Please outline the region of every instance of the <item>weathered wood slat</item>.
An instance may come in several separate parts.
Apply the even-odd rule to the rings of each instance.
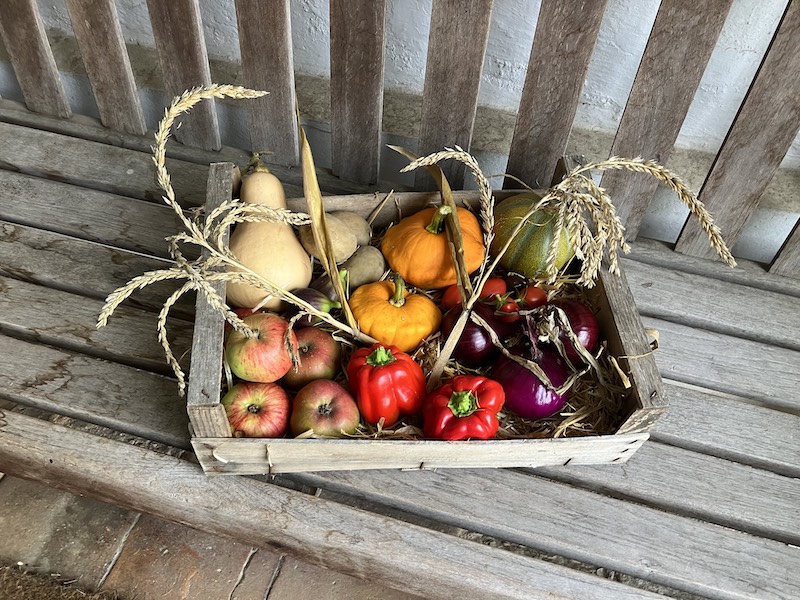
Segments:
[[[198,0],[174,0],[167,2],[148,0],[147,4],[166,91],[174,98],[190,88],[211,84],[211,77]],[[175,133],[176,138],[183,143],[209,150],[218,150],[221,146],[220,136],[214,100],[208,99],[195,106],[191,112],[180,117],[182,125]]]
[[[342,471],[333,473],[300,475],[292,477],[304,483],[342,493],[457,527],[473,528],[479,532],[544,552],[596,565],[705,597],[733,599],[751,597],[776,600],[792,594],[799,576],[784,566],[800,558],[800,548],[640,505],[604,496],[519,472],[504,470],[463,471],[440,470],[434,471],[375,471],[366,477],[361,473]],[[469,502],[469,498],[492,498],[489,502]],[[746,565],[737,557],[749,556]]]
[[[68,350],[63,350],[0,335],[0,385],[4,398],[42,409],[178,447],[186,447],[186,433],[177,436],[164,432],[181,431],[188,432],[188,419],[185,403],[178,398],[176,381],[158,375]]]
[[[92,0],[88,2],[80,0],[68,0],[67,4],[74,34],[90,81],[103,126],[136,134],[144,134],[146,130],[141,104],[116,10],[113,0]]]
[[[700,387],[688,386],[667,380],[665,384],[671,407],[658,422],[652,433],[652,439],[695,451],[758,467],[791,477],[800,478],[800,416],[790,414],[747,403],[746,399],[730,395],[711,392]]]
[[[197,294],[195,325],[196,334],[192,340],[191,367],[192,376],[188,384],[187,401],[190,420],[196,437],[231,437],[231,428],[224,409],[220,403],[221,392],[222,356],[224,341],[224,318],[212,306],[203,294]],[[232,165],[228,163],[212,164],[209,172],[206,210],[210,212],[231,198],[229,183],[233,173]],[[211,283],[212,288],[223,298],[225,297],[225,281]],[[208,256],[208,252],[204,250],[204,256]]]
[[[716,0],[706,3],[700,11],[696,5],[678,0],[668,0],[661,3],[611,150],[611,156],[635,157],[639,156],[666,164],[730,8],[733,0]],[[606,171],[602,179],[602,185],[614,200],[615,207],[626,228],[626,237],[630,240],[635,238],[649,203],[658,186],[658,181],[648,175],[622,171]]]
[[[644,504],[682,515],[721,525],[762,537],[797,545],[800,540],[800,526],[797,517],[800,504],[800,480],[757,470],[752,467],[657,443],[646,443],[625,465],[602,468],[569,465],[565,468],[542,468],[535,471],[550,478],[611,496]],[[669,485],[664,485],[665,477],[670,481]]]
[[[735,285],[710,278],[640,263],[625,259],[621,262],[638,308],[642,314],[716,332],[800,351],[800,318],[793,318],[800,310],[800,300],[792,296]]]
[[[133,510],[151,514],[258,547],[278,546],[313,563],[432,599],[474,596],[527,600],[542,600],[556,596],[574,600],[655,599],[658,595],[564,567],[434,531],[249,478],[208,478],[197,465],[135,446],[116,442],[8,411],[0,442],[0,469],[10,475],[35,479],[43,483]],[[237,502],[220,502],[220,498],[237,498]]]
[[[0,33],[8,53],[27,106],[32,111],[69,119],[72,114],[46,34],[36,0],[8,0],[0,4]]]
[[[0,147],[0,168],[122,195],[160,202],[163,193],[156,183],[155,168],[150,155],[112,146],[0,122],[0,137],[5,141]],[[199,205],[204,202],[207,166],[167,159],[167,165],[179,202],[185,205]]]
[[[166,363],[163,349],[157,339],[157,316],[149,312],[123,305],[118,307],[107,326],[98,330],[96,324],[103,302],[6,277],[0,276],[0,330],[37,343],[51,345],[172,376],[172,371]],[[188,366],[187,352],[191,346],[193,327],[189,321],[174,319],[167,322],[170,345],[184,367]]]
[[[62,235],[8,222],[0,222],[0,274],[45,286],[101,300],[117,288],[125,284],[132,278],[151,270],[167,268],[170,264],[166,261]],[[180,284],[172,282],[162,282],[137,290],[127,302],[132,306],[160,310],[164,301]],[[186,296],[174,307],[174,314],[183,317],[192,317],[194,309],[192,297]]]
[[[800,398],[797,393],[800,376],[800,352],[752,341],[696,329],[691,327],[662,320],[645,317],[643,321],[644,325],[658,330],[660,334],[660,344],[654,355],[663,377],[751,399],[764,404],[796,412],[800,409]]]
[[[333,0],[330,5],[331,27],[331,123],[332,171],[344,179],[366,184],[378,181],[383,103],[383,88],[386,0]]]
[[[104,192],[20,174],[0,169],[0,219],[109,245],[124,249],[128,249],[168,259],[167,243],[165,237],[177,233],[182,225],[172,209],[162,204],[137,200]]]
[[[710,261],[692,256],[674,252],[669,244],[641,237],[631,244],[632,252],[627,256],[640,263],[674,269],[681,272],[690,273],[760,290],[767,290],[800,298],[800,284],[799,280],[768,273],[762,265],[745,259],[737,259],[737,268],[731,268],[720,261]]]
[[[575,115],[589,62],[598,34],[607,1],[583,1],[559,0],[542,3],[519,107],[506,170],[510,174],[535,187],[549,184],[559,158],[564,154]],[[507,179],[504,187],[519,188],[519,182]]]
[[[86,140],[137,151],[141,153],[151,154],[152,138],[108,130],[87,118],[79,120],[64,120],[37,114],[24,109],[21,104],[7,100],[0,100],[0,121],[38,130],[47,131],[82,140]],[[211,163],[225,161],[232,162],[243,168],[249,161],[249,153],[230,147],[224,147],[218,152],[205,150],[171,142],[167,144],[166,153],[168,158],[206,166]],[[344,181],[331,175],[329,170],[317,168],[317,176],[324,194],[341,194],[371,192],[375,189],[388,189],[384,186],[364,186]],[[302,196],[302,170],[271,164],[269,169],[283,182],[288,196]]]
[[[299,160],[299,142],[296,109],[289,0],[262,2],[255,0],[236,0],[236,9],[244,86],[269,92],[269,96],[246,101],[252,151],[268,151],[272,153],[264,160],[283,165],[297,165]],[[302,114],[303,107],[299,107]]]
[[[797,40],[800,35],[800,3],[789,2],[773,39],[747,94],[700,191],[699,196],[714,216],[728,244],[732,246],[739,237],[747,221],[758,205],[759,200],[800,129],[800,104],[796,101],[800,94],[800,55],[797,51]],[[690,216],[675,246],[676,251],[706,258],[716,258],[716,254],[710,247],[706,236],[695,219]]]
[[[778,253],[769,269],[771,273],[800,279],[800,221],[799,219],[792,232]]]
[[[418,154],[424,155],[457,145],[469,151],[476,112],[480,80],[488,38],[493,0],[434,0],[432,10],[423,95]],[[451,161],[440,164],[453,189],[463,188],[465,168],[463,164]],[[423,168],[416,173],[415,189],[435,189],[435,184]]]

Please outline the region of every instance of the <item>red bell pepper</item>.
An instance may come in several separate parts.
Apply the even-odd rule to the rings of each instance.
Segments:
[[[426,437],[452,441],[468,439],[492,439],[499,429],[497,414],[504,405],[505,395],[502,386],[494,380],[482,376],[458,375],[433,391],[427,398],[423,411],[423,430]]]
[[[376,425],[383,418],[385,427],[389,427],[398,421],[401,415],[408,415],[420,412],[426,393],[426,379],[421,367],[411,357],[394,346],[377,343],[370,347],[357,350],[349,361],[346,371],[350,390],[355,395],[359,409],[364,420],[369,424]]]

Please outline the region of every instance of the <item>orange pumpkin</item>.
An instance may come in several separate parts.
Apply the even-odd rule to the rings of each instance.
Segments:
[[[388,229],[382,241],[381,249],[390,267],[401,275],[405,281],[414,286],[426,289],[439,289],[456,283],[456,273],[445,229],[445,217],[450,211],[449,207],[444,206],[437,208],[428,208],[404,218]],[[481,227],[475,215],[463,208],[457,208],[457,214],[462,233],[465,259],[468,271],[472,273],[480,267],[485,255],[485,248]]]
[[[362,285],[353,292],[349,300],[349,305],[361,331],[386,345],[394,345],[404,352],[409,352],[417,348],[425,338],[439,329],[442,317],[441,312],[434,302],[424,295],[411,293],[406,289],[402,277],[396,273],[392,281],[380,281]]]

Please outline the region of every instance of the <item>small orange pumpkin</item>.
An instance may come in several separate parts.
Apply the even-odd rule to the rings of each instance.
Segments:
[[[382,241],[381,249],[390,267],[401,275],[405,281],[414,286],[426,289],[440,289],[456,283],[456,273],[445,229],[445,216],[451,211],[448,206],[424,209],[403,219],[388,229]],[[465,208],[457,208],[457,214],[463,238],[465,263],[470,274],[479,268],[485,256],[485,249],[481,227],[475,215]]]
[[[424,295],[411,293],[406,289],[403,278],[396,273],[392,281],[380,281],[362,285],[353,292],[349,300],[349,305],[361,331],[386,345],[394,345],[404,352],[409,352],[417,348],[425,338],[439,329],[442,317],[441,312],[434,302]]]

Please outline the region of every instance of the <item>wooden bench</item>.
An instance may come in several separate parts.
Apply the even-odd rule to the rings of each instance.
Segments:
[[[622,264],[645,325],[661,332],[657,360],[671,405],[648,441],[625,465],[528,469],[333,472],[259,477],[207,477],[192,458],[186,408],[155,336],[156,313],[171,287],[146,287],[122,307],[106,329],[95,330],[97,315],[107,294],[139,273],[168,264],[165,237],[175,232],[176,217],[159,199],[140,100],[112,0],[67,1],[76,39],[95,95],[100,121],[72,115],[34,0],[14,0],[0,4],[0,30],[26,104],[0,100],[0,462],[0,471],[265,547],[276,547],[312,562],[429,598],[793,598],[800,586],[800,292],[800,231],[795,227],[769,266],[743,259],[735,270],[709,259],[705,243],[690,223],[673,243],[638,238]],[[700,192],[731,244],[736,240],[800,127],[800,61],[795,50],[800,24],[800,4],[791,2]],[[508,172],[529,182],[547,178],[565,148],[605,3],[548,2],[541,7],[533,49],[510,150]],[[379,189],[384,2],[331,0],[331,171],[320,170],[320,183],[327,194]],[[614,155],[668,158],[731,2],[716,0],[701,7],[663,0],[613,145]],[[419,153],[451,145],[470,146],[491,0],[435,1],[426,84],[419,121]],[[247,115],[254,148],[269,147],[290,196],[300,196],[293,80],[286,2],[238,2],[244,84],[273,91],[272,101],[250,105]],[[148,3],[168,94],[211,81],[196,0]],[[211,104],[185,120],[167,161],[180,199],[189,206],[203,203],[209,162],[247,163],[248,151],[220,146],[220,128]],[[655,189],[649,182],[621,174],[603,181],[626,219],[633,240]],[[170,328],[174,348],[187,366],[194,310],[188,300],[175,309]],[[682,77],[660,85],[678,64]],[[458,186],[464,175],[447,173]]]

